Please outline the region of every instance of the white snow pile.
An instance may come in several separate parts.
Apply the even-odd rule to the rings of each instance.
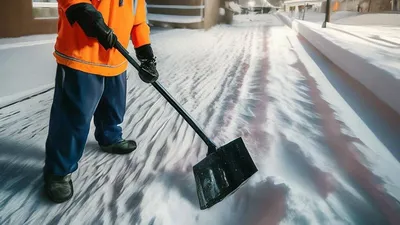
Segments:
[[[304,20],[306,21],[322,23],[325,19],[325,13],[321,13],[310,11],[306,11],[304,16]],[[344,11],[340,11],[338,12],[332,12],[330,20],[331,20],[331,22],[343,19],[344,18],[352,17],[360,14],[357,12]],[[291,14],[286,12],[281,12],[287,16],[292,18],[293,19],[301,19],[303,18],[303,14],[301,12],[297,12],[292,15]]]
[[[349,25],[370,26],[374,25],[385,26],[400,26],[400,14],[362,14],[357,12],[347,11],[340,11],[336,12],[331,12],[330,22],[337,24]],[[318,23],[322,23],[325,19],[325,13],[322,13],[310,11],[305,11],[304,21],[314,22]],[[292,19],[299,19],[303,20],[303,14],[300,12],[296,12],[292,14],[285,12],[280,12],[284,15]]]
[[[400,14],[362,14],[364,15],[360,15],[338,19],[338,20],[334,22],[338,24],[355,25],[373,25],[394,26],[400,26]]]
[[[239,5],[236,3],[232,1],[231,0],[228,4],[229,9],[230,9],[235,12],[240,14],[241,13],[241,9],[240,5]]]
[[[332,13],[331,18],[332,21],[336,21],[342,19],[356,16],[360,14],[361,13],[350,11],[340,11]],[[323,15],[325,16],[324,12]]]
[[[172,15],[156,14],[148,13],[147,16],[149,21],[165,22],[174,23],[193,23],[202,22],[203,19],[202,16],[184,16]]]
[[[225,8],[219,8],[219,14],[220,16],[224,16],[225,14]]]

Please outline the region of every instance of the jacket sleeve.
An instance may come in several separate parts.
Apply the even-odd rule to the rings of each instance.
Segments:
[[[80,3],[87,3],[91,4],[91,1],[89,0],[58,0],[58,4],[61,9],[65,12],[70,6]]]
[[[134,47],[137,48],[147,44],[151,44],[150,37],[150,28],[147,23],[146,8],[145,0],[136,0],[139,2],[138,3],[135,16],[135,22],[132,28],[131,32],[131,36]]]

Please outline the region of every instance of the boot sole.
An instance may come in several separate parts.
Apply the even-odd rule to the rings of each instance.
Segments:
[[[110,150],[106,149],[108,150],[102,148],[102,151],[106,153],[112,154],[123,155],[129,154],[136,150],[136,148],[128,151],[113,151],[112,149]]]
[[[122,155],[129,154],[136,150],[137,148],[137,143],[135,142],[134,141],[135,147],[129,150],[125,151],[121,151],[115,150],[111,147],[106,147],[100,146],[101,150],[106,153],[113,154]]]

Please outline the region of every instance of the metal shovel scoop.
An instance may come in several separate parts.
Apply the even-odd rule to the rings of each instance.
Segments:
[[[202,139],[208,145],[208,152],[206,157],[192,168],[193,170],[197,188],[197,192],[200,205],[200,209],[204,209],[209,208],[222,200],[229,195],[233,193],[258,170],[247,150],[242,138],[239,138],[225,145],[218,148],[216,146],[203,132],[189,115],[157,81],[151,83],[181,115]],[[138,71],[142,71],[140,67],[125,48],[117,41],[115,47]]]
[[[198,196],[201,209],[205,209],[210,207],[222,200],[233,193],[246,181],[255,173],[258,171],[253,161],[246,148],[242,138],[238,138],[233,141],[221,147],[216,150],[209,147],[209,150],[206,158],[205,158],[193,167],[194,174],[196,182]]]

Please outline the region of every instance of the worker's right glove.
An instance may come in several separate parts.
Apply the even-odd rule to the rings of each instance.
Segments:
[[[88,3],[79,3],[69,7],[66,11],[66,17],[72,26],[76,21],[88,37],[92,37],[97,39],[100,44],[107,50],[114,47],[114,46],[117,41],[117,37],[109,27],[105,23],[102,15],[99,11],[95,9],[93,5]]]
[[[151,83],[155,82],[158,78],[159,76],[158,72],[156,68],[156,59],[153,53],[153,52],[152,48],[150,44],[147,44],[140,47],[136,48],[135,49],[136,55],[139,60],[141,63],[140,67],[139,76],[141,80],[147,83]]]

